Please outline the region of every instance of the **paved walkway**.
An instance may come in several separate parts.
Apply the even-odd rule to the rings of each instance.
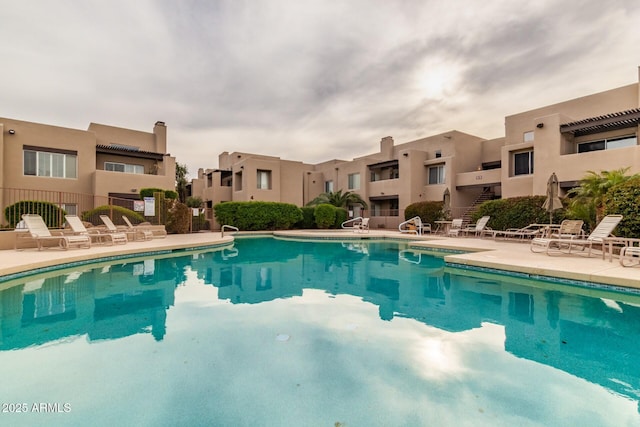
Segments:
[[[616,258],[611,262],[601,259],[599,254],[589,258],[578,255],[549,256],[545,254],[531,253],[528,242],[495,241],[491,239],[467,238],[451,238],[431,235],[423,236],[413,236],[392,231],[383,231],[373,230],[369,233],[357,233],[342,230],[328,231],[305,230],[275,232],[276,235],[291,238],[327,238],[338,239],[347,238],[382,238],[407,239],[412,241],[411,246],[418,250],[436,249],[469,251],[469,253],[446,255],[444,260],[455,263],[547,276],[594,282],[640,289],[640,266],[622,268]],[[232,244],[233,238],[227,234],[222,238],[219,232],[178,235],[170,235],[165,238],[142,242],[130,242],[125,245],[108,246],[95,245],[90,249],[71,249],[67,251],[56,249],[50,249],[39,251],[35,249],[13,250],[0,250],[0,276],[63,263],[88,260],[120,255],[188,248],[197,248],[221,244]]]

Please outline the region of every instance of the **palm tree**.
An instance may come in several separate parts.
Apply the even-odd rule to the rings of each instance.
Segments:
[[[366,210],[368,207],[367,203],[356,193],[349,191],[342,193],[342,189],[335,192],[328,192],[322,193],[317,197],[308,203],[307,206],[312,206],[320,204],[330,204],[337,207],[346,208],[351,205],[360,204]]]
[[[603,217],[604,205],[603,203],[605,194],[614,186],[624,182],[633,177],[625,175],[630,168],[621,168],[616,170],[596,172],[592,171],[587,171],[587,175],[582,179],[579,186],[569,191],[569,195],[573,196],[570,206],[569,212],[570,216],[584,220],[592,229]]]

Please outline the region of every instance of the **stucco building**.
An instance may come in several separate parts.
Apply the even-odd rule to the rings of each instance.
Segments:
[[[42,200],[58,204],[71,214],[80,214],[99,205],[110,203],[109,198],[126,199],[139,199],[139,189],[146,188],[175,189],[175,158],[167,154],[167,129],[164,122],[157,122],[151,133],[91,123],[86,131],[23,121],[7,118],[0,118],[0,200],[2,208],[21,200]]]
[[[640,148],[637,143],[640,118],[640,84],[636,83],[505,117],[505,137],[489,140],[455,130],[396,145],[392,137],[381,138],[379,152],[350,160],[332,160],[317,164],[310,164],[250,153],[222,153],[219,158],[219,169],[198,170],[198,177],[192,181],[192,194],[203,198],[209,207],[222,201],[255,200],[280,201],[303,205],[325,191],[355,191],[369,203],[369,210],[363,213],[356,207],[352,207],[354,217],[363,214],[371,218],[371,226],[395,227],[404,219],[403,210],[409,204],[425,200],[442,200],[447,188],[451,195],[452,216],[461,216],[474,204],[492,197],[510,197],[545,194],[547,180],[553,171],[559,179],[563,193],[575,186],[588,170],[600,171],[629,167],[631,173],[640,173]]]

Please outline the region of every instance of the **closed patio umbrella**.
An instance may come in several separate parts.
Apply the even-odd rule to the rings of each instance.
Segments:
[[[450,192],[448,188],[446,188],[443,194],[443,208],[442,208],[445,219],[448,219],[450,216],[450,212],[451,208],[450,203],[451,205],[451,197]]]
[[[544,209],[549,212],[550,218],[550,224],[553,224],[552,217],[554,211],[563,207],[562,202],[558,196],[559,192],[559,181],[554,171],[551,175],[547,183],[546,199],[542,207]]]

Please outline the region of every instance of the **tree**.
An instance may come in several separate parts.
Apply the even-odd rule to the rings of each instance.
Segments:
[[[604,200],[607,193],[611,188],[628,180],[639,175],[627,176],[626,174],[630,168],[621,168],[610,171],[602,171],[599,173],[592,171],[587,171],[587,175],[580,181],[580,186],[569,191],[569,195],[573,197],[570,205],[569,216],[583,220],[593,229],[601,220],[604,216]]]
[[[187,165],[185,164],[176,163],[175,182],[176,180],[176,190],[178,194],[179,200],[184,203],[186,201],[187,193],[187,181],[186,177],[188,173]]]
[[[308,203],[307,206],[313,206],[321,204],[328,204],[342,208],[346,208],[351,205],[357,204],[361,205],[364,209],[368,209],[367,203],[356,193],[349,191],[342,193],[342,189],[335,192],[328,192],[322,193],[317,197]]]

